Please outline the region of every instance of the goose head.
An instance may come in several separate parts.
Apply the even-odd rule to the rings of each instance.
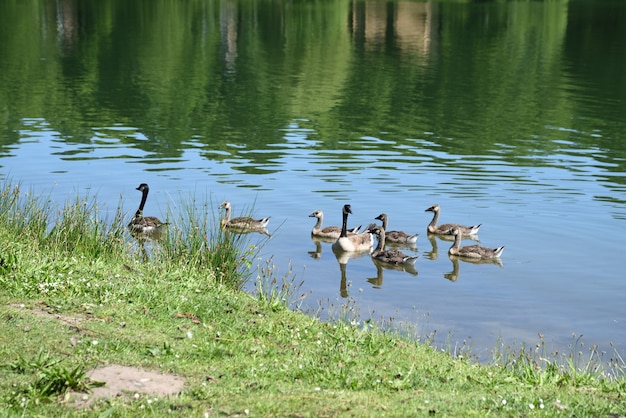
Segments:
[[[230,210],[231,208],[231,203],[228,201],[224,201],[220,206],[221,210],[222,209]]]
[[[135,189],[142,192],[150,190],[148,184],[144,183],[142,183]]]
[[[433,212],[435,213],[439,212],[440,208],[439,204],[434,204],[425,210],[425,212]]]
[[[385,222],[389,219],[388,218],[387,214],[383,213],[380,214],[380,215],[373,219],[379,220],[383,222]]]
[[[352,214],[353,212],[351,210],[351,205],[349,204],[345,204],[343,207],[343,214]]]
[[[308,217],[321,218],[323,216],[323,212],[320,210],[315,210],[314,212],[309,215],[308,216]]]

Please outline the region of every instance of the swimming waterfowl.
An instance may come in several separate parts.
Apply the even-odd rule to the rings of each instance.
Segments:
[[[418,257],[416,256],[410,256],[397,249],[389,250],[384,250],[386,235],[385,230],[380,226],[374,225],[369,227],[366,232],[370,232],[378,237],[378,242],[376,247],[372,253],[370,254],[372,258],[384,263],[396,265],[401,265],[403,264],[410,265],[414,264]]]
[[[472,259],[479,259],[483,260],[499,258],[503,252],[504,246],[496,248],[488,248],[477,244],[468,246],[460,247],[462,236],[460,228],[456,227],[452,229],[452,233],[455,237],[455,241],[448,251],[449,254]]]
[[[440,206],[437,204],[435,204],[424,211],[429,212],[433,212],[434,214],[433,218],[429,224],[427,228],[427,232],[434,234],[448,235],[452,235],[451,230],[456,227],[459,228],[463,235],[474,235],[478,233],[478,231],[482,224],[471,226],[465,226],[457,224],[452,223],[444,224],[438,226],[436,225],[439,217],[440,211]]]
[[[343,205],[342,213],[343,217],[342,227],[339,238],[332,244],[332,249],[336,251],[353,252],[359,252],[368,251],[372,248],[374,240],[372,234],[368,232],[352,235],[348,235],[347,230],[347,224],[348,214],[352,213],[350,204]]]
[[[386,213],[382,213],[374,219],[382,221],[382,228],[385,233],[385,238],[387,243],[392,243],[410,245],[416,243],[419,234],[415,234],[411,235],[403,231],[387,231],[388,221],[388,217]]]
[[[311,232],[311,235],[316,237],[330,239],[339,239],[341,232],[341,227],[337,226],[329,226],[322,228],[322,226],[324,215],[321,210],[316,210],[308,216],[317,218],[317,222],[314,226]],[[352,235],[357,234],[361,227],[359,226],[354,228],[347,231],[348,235]]]
[[[266,228],[268,224],[271,217],[267,217],[260,219],[254,219],[249,216],[235,217],[237,218],[230,219],[231,209],[231,203],[228,201],[224,201],[219,208],[225,209],[225,214],[221,221],[221,226],[229,228],[246,230],[244,229],[262,229]]]
[[[152,216],[143,216],[143,212],[149,191],[149,187],[147,183],[142,183],[135,189],[142,192],[142,198],[139,207],[134,216],[128,225],[131,233],[137,235],[156,235],[160,233],[163,226],[168,225],[156,217]]]

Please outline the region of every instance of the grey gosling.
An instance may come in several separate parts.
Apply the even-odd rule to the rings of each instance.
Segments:
[[[347,223],[348,215],[352,213],[350,204],[343,205],[342,213],[343,217],[342,226],[339,238],[332,244],[332,249],[336,251],[351,252],[359,252],[368,251],[372,248],[374,239],[372,234],[368,232],[352,235],[348,235],[347,230]]]
[[[387,231],[388,223],[388,217],[386,213],[382,213],[374,219],[382,221],[382,228],[385,233],[385,238],[387,243],[404,244],[410,245],[415,244],[419,235],[417,233],[412,235],[407,233],[403,231]]]
[[[168,225],[156,217],[152,216],[143,216],[143,212],[149,191],[149,187],[147,183],[142,183],[135,189],[142,192],[142,198],[139,207],[134,216],[128,225],[131,233],[137,235],[157,235],[160,233],[163,226]]]
[[[461,230],[458,228],[452,228],[452,233],[455,237],[455,241],[448,251],[449,254],[461,257],[470,258],[476,260],[484,260],[500,258],[501,255],[504,249],[504,246],[496,248],[488,248],[477,244],[463,247],[460,246],[462,235]]]
[[[371,257],[381,262],[396,265],[410,265],[414,264],[418,257],[416,256],[410,256],[397,249],[389,250],[384,250],[386,235],[385,231],[381,226],[373,225],[368,228],[367,232],[372,233],[378,237],[378,242],[376,247],[371,254]]]
[[[329,226],[322,228],[323,221],[324,215],[321,210],[316,210],[307,216],[317,218],[317,221],[312,230],[311,235],[316,237],[330,239],[339,239],[341,232],[341,227],[337,226]],[[354,228],[347,231],[348,235],[358,234],[361,227],[359,226]]]
[[[254,219],[249,216],[236,217],[231,219],[230,217],[231,211],[231,204],[229,201],[225,201],[221,204],[220,208],[225,210],[225,214],[221,221],[222,228],[223,227],[238,229],[262,229],[266,228],[268,224],[271,217],[267,217],[260,219]]]
[[[433,218],[429,224],[427,228],[428,232],[433,234],[448,235],[453,235],[451,231],[455,227],[459,228],[463,235],[474,235],[478,233],[478,231],[482,224],[471,226],[465,226],[457,224],[452,223],[444,224],[438,226],[436,225],[440,214],[440,206],[437,204],[435,204],[424,211],[429,212],[433,212],[434,214]]]

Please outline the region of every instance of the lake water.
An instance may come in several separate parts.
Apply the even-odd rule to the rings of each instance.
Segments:
[[[366,318],[410,327],[415,333],[444,347],[469,345],[476,356],[486,359],[499,343],[535,345],[543,335],[548,351],[576,352],[597,344],[599,351],[626,353],[626,277],[620,259],[625,251],[622,236],[626,231],[626,22],[626,1],[478,2],[393,2],[141,1],[82,2],[66,1],[2,2],[0,8],[0,175],[61,203],[76,195],[95,194],[103,212],[113,214],[121,200],[129,219],[139,202],[138,183],[147,182],[151,189],[145,212],[162,218],[174,215],[191,196],[216,205],[230,199],[235,214],[271,216],[269,241],[253,235],[250,241],[264,243],[257,265],[271,257],[278,277],[293,273],[307,295],[302,307],[325,318],[346,304]],[[317,243],[310,238],[314,209],[325,211],[325,225],[340,225],[342,205],[353,205],[349,225],[366,225],[383,211],[390,216],[390,228],[420,233],[416,248],[404,251],[420,255],[413,273],[377,268],[368,255],[350,260],[342,268],[328,243]],[[424,210],[436,202],[443,207],[440,222],[483,223],[478,237],[483,246],[505,246],[501,264],[475,264],[448,258],[450,242],[425,234],[431,215]]]

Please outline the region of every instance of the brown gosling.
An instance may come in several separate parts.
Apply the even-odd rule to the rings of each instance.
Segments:
[[[459,228],[463,235],[469,235],[469,236],[477,234],[482,224],[471,226],[465,226],[453,223],[442,224],[438,226],[436,225],[439,218],[440,212],[440,206],[437,204],[435,204],[424,211],[429,212],[433,212],[434,214],[433,218],[427,227],[427,231],[432,234],[447,235],[453,235],[451,231],[455,227]]]
[[[371,254],[371,257],[381,262],[396,265],[413,265],[419,256],[410,256],[397,249],[389,250],[384,250],[386,235],[385,231],[381,226],[373,225],[367,228],[369,229],[366,231],[378,236],[378,241],[377,246]]]
[[[461,247],[460,245],[462,238],[462,231],[458,228],[452,228],[452,233],[455,237],[455,241],[448,251],[450,255],[474,259],[483,259],[483,260],[500,258],[504,249],[504,245],[496,248],[488,248],[477,244],[468,246]]]
[[[318,219],[312,230],[311,235],[315,237],[330,239],[339,239],[341,232],[341,227],[337,226],[329,226],[322,228],[323,221],[324,215],[322,210],[316,210],[307,216],[312,217]],[[358,234],[361,226],[359,226],[354,228],[347,231],[348,235]]]
[[[231,211],[231,204],[229,201],[225,201],[221,204],[220,208],[225,210],[225,216],[221,219],[221,223],[222,227],[229,228],[246,230],[244,229],[262,229],[266,228],[268,224],[271,217],[267,217],[260,219],[254,219],[249,216],[236,217],[231,219],[230,217]]]
[[[418,233],[412,235],[407,233],[403,231],[388,231],[388,214],[382,213],[374,219],[382,221],[382,228],[385,233],[386,242],[389,243],[401,244],[410,245],[415,244],[419,235]]]

